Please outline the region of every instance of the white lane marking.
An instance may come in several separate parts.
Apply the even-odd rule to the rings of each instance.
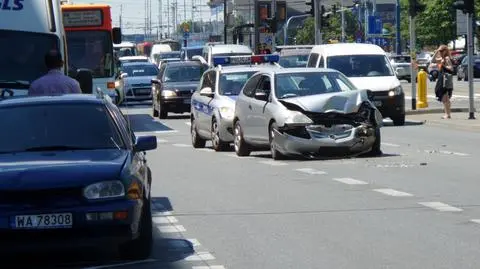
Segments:
[[[157,138],[157,143],[168,143],[168,140]]]
[[[196,239],[185,239],[188,241],[192,244],[193,247],[197,247],[201,246],[200,242]]]
[[[350,185],[366,185],[369,183],[359,180],[358,180],[351,178],[333,178],[333,180],[339,182]]]
[[[251,156],[239,156],[234,153],[229,153],[227,154],[223,154],[226,156],[239,159],[252,159],[255,157]]]
[[[162,233],[177,233],[184,232],[187,230],[181,225],[167,225],[163,226],[157,226],[157,229]]]
[[[175,217],[171,216],[162,217],[154,216],[152,219],[153,223],[158,224],[170,224],[177,223],[178,221]]]
[[[191,126],[191,122],[189,121],[185,122],[186,125]]]
[[[418,204],[443,212],[459,212],[463,211],[463,209],[454,207],[444,203],[440,202],[421,202]]]
[[[185,258],[186,261],[204,261],[215,260],[215,258],[211,253],[207,252],[198,252],[190,256]]]
[[[164,211],[166,212],[154,212],[152,213],[152,217],[165,216],[170,216],[173,214],[169,211]],[[154,207],[155,209],[155,205],[154,203]],[[162,206],[161,208],[163,208]]]
[[[383,142],[380,144],[383,146],[395,147],[399,147],[401,146],[396,144]]]
[[[470,221],[475,223],[480,224],[480,219],[471,219]]]
[[[387,195],[397,197],[409,197],[413,196],[412,194],[395,190],[393,189],[375,189],[372,191],[374,191]]]
[[[273,166],[283,166],[288,165],[287,163],[283,162],[276,161],[272,160],[267,160],[269,161],[260,161],[259,163],[265,164]]]
[[[164,131],[152,131],[138,132],[134,132],[136,136],[146,136],[159,134],[168,133],[176,133],[179,131],[175,130],[166,130]]]
[[[105,268],[120,267],[130,265],[132,265],[144,263],[149,263],[157,261],[158,260],[152,259],[145,259],[147,260],[134,261],[130,262],[113,264],[107,265],[96,266],[88,267],[84,267],[80,269],[100,269]]]
[[[317,170],[316,169],[308,168],[298,168],[300,169],[295,169],[295,171],[301,172],[313,175],[322,175],[327,174],[326,172]]]
[[[192,269],[224,269],[226,268],[222,265],[212,265],[208,266],[193,266]]]
[[[191,147],[191,145],[185,144],[172,144],[173,146],[178,147]]]
[[[454,152],[442,150],[438,152],[440,152],[440,153],[449,155],[464,156],[469,156],[469,154],[457,152]]]
[[[215,150],[208,148],[199,148],[195,150],[199,151],[208,152],[212,152]]]

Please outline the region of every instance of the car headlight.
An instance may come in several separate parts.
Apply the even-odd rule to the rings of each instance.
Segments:
[[[234,109],[233,109],[230,107],[220,107],[219,111],[222,118],[232,119],[234,116]]]
[[[402,94],[403,90],[401,86],[397,86],[399,87],[396,87],[390,90],[388,94],[390,97],[394,97],[393,96]]]
[[[121,197],[125,196],[125,189],[124,184],[120,181],[116,180],[114,181],[105,181],[92,184],[88,186],[83,189],[83,196],[87,199],[91,200]]]
[[[302,113],[300,112],[293,112],[286,118],[284,123],[287,125],[304,125],[313,124],[313,121],[308,117]]]
[[[176,92],[172,90],[163,90],[161,93],[162,96],[165,97],[170,97],[177,96]]]

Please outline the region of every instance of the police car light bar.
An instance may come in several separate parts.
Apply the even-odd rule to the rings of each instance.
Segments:
[[[221,65],[240,65],[251,64],[251,57],[253,57],[248,55],[246,56],[219,56],[213,57],[213,64],[214,66]]]
[[[254,63],[272,63],[279,62],[279,60],[280,58],[278,54],[270,54],[266,55],[257,55],[251,56],[251,62]]]

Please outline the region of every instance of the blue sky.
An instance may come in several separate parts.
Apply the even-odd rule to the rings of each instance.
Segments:
[[[94,3],[99,4],[109,4],[112,8],[112,18],[114,26],[119,26],[119,17],[122,12],[122,32],[126,34],[144,33],[145,17],[145,0],[73,0],[72,2],[76,4]],[[206,4],[208,0],[151,0],[152,33],[156,33],[158,28],[154,28],[158,25],[159,3],[162,2],[163,16],[162,24],[167,26],[167,2],[169,2],[171,7],[174,2],[178,1],[177,6],[178,4],[177,20],[179,23],[183,21],[185,17],[184,10],[186,12],[187,20],[190,20],[192,16],[192,4],[198,5],[198,9],[194,13],[195,20],[203,19],[203,21],[209,21],[215,17],[211,17],[211,10]],[[170,21],[173,22],[172,8],[170,10]],[[186,10],[184,8],[184,3],[186,6]]]

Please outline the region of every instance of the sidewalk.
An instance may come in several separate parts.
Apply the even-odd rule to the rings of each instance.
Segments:
[[[407,121],[415,121],[422,122],[426,125],[435,126],[451,129],[471,131],[480,132],[480,114],[475,113],[476,119],[472,120],[468,119],[469,114],[467,108],[467,112],[458,112],[452,113],[452,119],[442,119],[443,113],[434,113],[416,114],[412,114],[407,116]]]
[[[416,110],[412,110],[412,102],[410,96],[406,96],[405,101],[405,107],[406,115],[430,114],[440,114],[444,113],[443,108],[443,104],[433,98],[428,98],[428,108],[417,108]],[[461,112],[468,113],[469,109],[469,100],[466,98],[461,98],[454,96],[451,100],[452,106],[452,112]],[[477,112],[480,107],[480,100],[475,98],[475,108]]]

